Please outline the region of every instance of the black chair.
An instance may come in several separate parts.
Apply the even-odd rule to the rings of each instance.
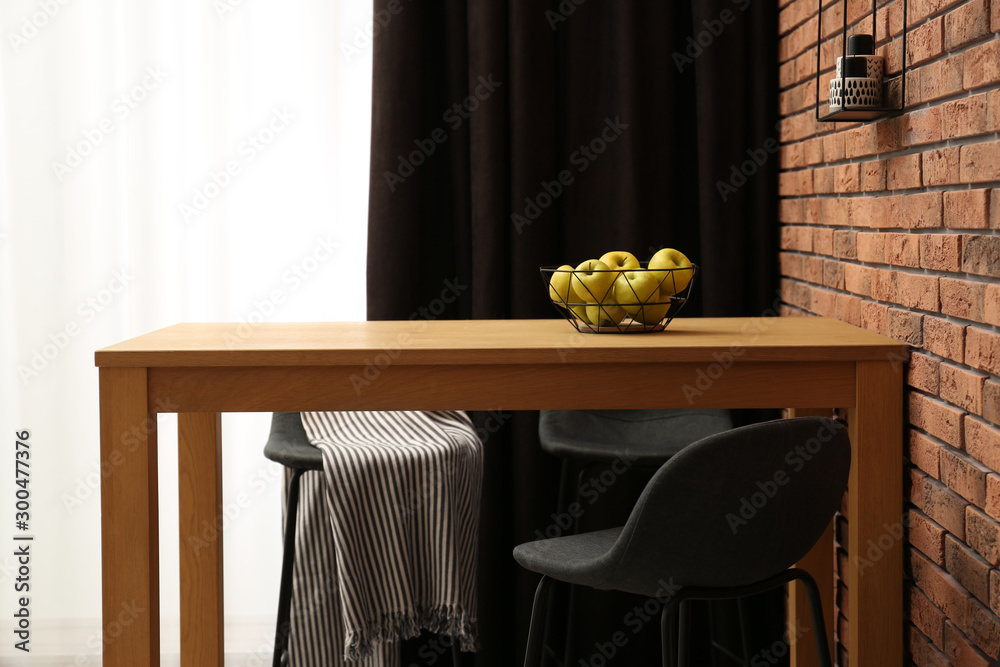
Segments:
[[[809,573],[791,568],[820,538],[840,504],[847,485],[850,465],[850,445],[846,430],[838,421],[820,417],[805,417],[751,425],[714,435],[690,445],[665,463],[647,484],[624,527],[520,544],[513,553],[520,565],[543,575],[536,591],[524,665],[535,667],[541,660],[543,611],[553,580],[605,590],[617,590],[660,599],[663,665],[672,665],[675,657],[686,666],[688,600],[738,598],[775,588],[795,579],[802,581],[809,596],[820,664],[829,667],[830,658],[818,588]],[[671,635],[679,614],[679,628],[676,640]]]
[[[625,462],[630,469],[650,474],[687,446],[701,439],[734,428],[730,411],[719,409],[643,409],[639,410],[549,410],[540,412],[539,437],[542,450],[562,460],[557,506],[558,516],[564,516],[571,502],[580,503],[580,489],[588,472],[594,468],[620,467]],[[569,665],[574,663],[573,646],[576,629],[576,591],[569,587],[563,653],[554,662]],[[552,610],[551,603],[547,610],[543,644],[550,655],[557,655],[549,645]],[[745,643],[749,641],[743,617],[747,611],[740,605],[740,628]],[[571,532],[579,530],[579,519],[574,519]],[[719,651],[726,651],[720,645],[712,643]],[[634,500],[626,499],[630,507]],[[574,479],[574,468],[578,469]]]
[[[323,471],[323,461],[320,449],[310,443],[298,412],[273,413],[269,437],[264,449],[265,457],[290,469],[292,473],[288,487],[282,567],[273,661],[273,667],[280,667],[287,662],[287,652],[289,637],[292,590],[292,579],[295,556],[295,539],[300,479],[308,471]],[[460,665],[460,652],[456,641],[452,647],[454,665]]]

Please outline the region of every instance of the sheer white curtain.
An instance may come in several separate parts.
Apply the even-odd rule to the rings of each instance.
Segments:
[[[244,321],[249,332],[261,321],[364,320],[364,283],[370,107],[371,0],[5,0],[0,6],[0,336],[3,371],[0,382],[0,628],[0,664],[21,664],[99,664],[101,595],[98,401],[94,349],[179,321]],[[261,457],[270,415],[229,415],[224,421],[227,639],[237,661],[266,652],[276,603],[280,558],[280,472]],[[175,650],[178,603],[177,561],[176,418],[160,417],[160,471],[161,606],[165,651]],[[31,654],[14,650],[10,625],[15,606],[14,534],[33,534],[30,580]],[[30,430],[30,522],[24,533],[15,527],[15,432]]]

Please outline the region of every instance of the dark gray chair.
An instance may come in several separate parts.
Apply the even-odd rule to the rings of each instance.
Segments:
[[[293,571],[295,556],[295,539],[300,479],[305,472],[324,470],[321,450],[310,443],[298,412],[273,413],[269,437],[264,448],[265,457],[290,469],[292,473],[288,488],[286,524],[281,577],[279,589],[279,599],[273,660],[273,667],[280,667],[287,662],[287,652],[289,637]],[[461,664],[460,652],[456,641],[452,647],[453,665]]]
[[[708,437],[689,446],[670,458],[652,477],[623,527],[521,544],[513,552],[520,565],[543,575],[535,595],[525,665],[535,667],[541,659],[543,610],[553,580],[605,590],[617,590],[662,599],[661,625],[664,666],[673,664],[675,653],[683,666],[687,658],[687,600],[745,597],[799,579],[808,592],[821,666],[831,665],[818,589],[808,573],[792,568],[820,538],[840,504],[847,484],[850,465],[850,445],[846,430],[836,419],[805,417],[750,425]],[[679,611],[680,627],[676,643],[670,634]]]
[[[539,436],[542,450],[562,459],[557,508],[558,516],[564,516],[572,501],[580,504],[580,490],[586,474],[594,467],[605,467],[619,460],[628,462],[629,468],[651,472],[688,445],[705,437],[734,428],[729,410],[713,409],[644,409],[640,410],[558,410],[540,411]],[[576,625],[576,591],[570,587],[566,612],[566,629],[562,654],[554,662],[569,665],[574,663],[573,648]],[[549,630],[553,610],[551,604],[547,610],[546,630],[543,642],[547,652],[556,657],[555,650],[549,646]],[[739,611],[741,633],[745,645],[749,639],[743,619],[747,612],[741,604]],[[572,532],[578,532],[579,520],[573,519]],[[573,467],[578,468],[574,483]]]

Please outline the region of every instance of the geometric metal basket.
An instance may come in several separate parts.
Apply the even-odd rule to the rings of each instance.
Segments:
[[[664,330],[688,300],[699,269],[697,264],[687,268],[650,270],[644,261],[640,269],[630,270],[611,269],[588,272],[550,267],[540,267],[540,273],[547,295],[551,300],[550,282],[557,273],[579,274],[590,273],[616,273],[611,287],[602,294],[595,294],[574,276],[569,276],[576,293],[572,296],[562,295],[552,301],[554,308],[578,331],[584,333],[650,333]],[[638,295],[628,274],[662,274],[654,293],[642,302]],[[632,295],[625,304],[619,304],[615,297],[615,284],[625,285]],[[680,291],[675,288],[686,279],[688,283]],[[585,295],[578,294],[581,289],[585,290]]]

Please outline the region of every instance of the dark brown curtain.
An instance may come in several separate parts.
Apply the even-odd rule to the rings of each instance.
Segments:
[[[630,250],[643,260],[663,246],[679,248],[702,268],[694,295],[683,316],[761,315],[770,309],[776,297],[776,215],[777,131],[776,4],[746,0],[694,0],[690,3],[593,0],[375,0],[381,26],[375,40],[367,289],[369,319],[555,317],[538,271],[539,266],[577,263],[612,250]],[[507,666],[520,663],[535,577],[519,571],[510,555],[512,547],[553,523],[558,465],[538,452],[535,414],[492,416],[504,426],[487,438],[481,554],[480,617],[483,648],[475,664]],[[431,665],[426,655],[403,663]]]

